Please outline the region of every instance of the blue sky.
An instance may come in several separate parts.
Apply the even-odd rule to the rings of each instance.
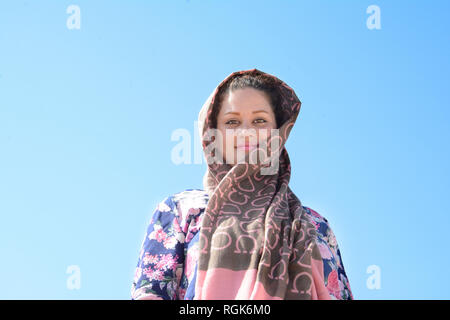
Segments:
[[[336,236],[355,299],[449,299],[448,248],[450,165],[449,142],[450,134],[449,51],[449,1],[255,1],[181,0],[175,1],[0,1],[0,12],[0,299],[128,299],[139,249],[150,216],[157,203],[169,195],[189,188],[200,188],[206,164],[173,164],[170,152],[177,143],[171,140],[171,134],[182,127],[194,134],[198,112],[215,86],[233,71],[256,68],[279,77],[295,90],[303,105],[286,145],[292,164],[291,188],[302,202],[327,218]],[[72,265],[80,267],[80,289],[68,290],[66,269]],[[381,29],[367,29],[368,6],[380,7]],[[65,12],[71,4],[80,7],[80,29],[68,29],[66,22],[71,14]],[[367,284],[373,264],[380,269],[380,288],[371,288]]]

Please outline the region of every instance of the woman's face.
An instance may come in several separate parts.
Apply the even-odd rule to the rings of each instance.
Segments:
[[[229,91],[224,97],[217,119],[217,129],[221,132],[223,139],[222,149],[220,150],[226,163],[237,163],[238,159],[243,159],[242,156],[248,157],[249,152],[261,144],[259,138],[270,137],[270,129],[276,129],[277,127],[275,115],[270,104],[269,98],[265,92],[251,88],[245,88],[233,91]]]

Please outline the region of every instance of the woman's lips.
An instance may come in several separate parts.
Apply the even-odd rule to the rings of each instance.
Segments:
[[[237,149],[246,150],[246,151],[251,150],[257,148],[257,145],[254,145],[247,144],[243,145],[239,145],[236,147]]]

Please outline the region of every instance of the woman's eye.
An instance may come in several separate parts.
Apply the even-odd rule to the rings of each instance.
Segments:
[[[238,123],[238,121],[236,120],[230,120],[228,121],[224,124],[230,125],[234,125]],[[267,122],[265,119],[257,119],[254,121],[258,124],[263,124]]]

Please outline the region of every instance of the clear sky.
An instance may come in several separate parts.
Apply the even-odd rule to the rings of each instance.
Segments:
[[[266,1],[198,0],[148,1],[0,1],[0,299],[128,299],[140,245],[154,207],[168,195],[190,188],[201,188],[206,163],[175,164],[170,156],[177,142],[170,139],[176,129],[187,129],[194,138],[199,110],[217,84],[234,71],[255,68],[275,75],[294,88],[303,105],[286,145],[292,164],[291,188],[301,201],[327,218],[337,238],[345,268],[355,299],[449,299],[448,253],[450,169],[449,13],[450,1],[366,1],[362,0]],[[380,8],[380,29],[369,29],[366,22],[373,14],[366,11],[371,4]],[[79,290],[68,287],[68,268],[75,265],[80,275]],[[76,26],[71,4],[79,7],[79,30]],[[369,283],[377,274],[380,286],[375,287]]]

